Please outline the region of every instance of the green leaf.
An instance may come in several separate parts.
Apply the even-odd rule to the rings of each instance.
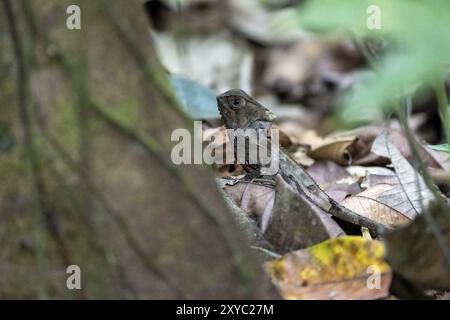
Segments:
[[[432,150],[444,152],[450,153],[450,149],[449,144],[441,144],[439,145],[428,145],[428,147],[432,149]]]
[[[304,6],[300,7],[296,15],[298,24],[303,28],[338,33],[345,36],[353,35],[369,38],[383,38],[388,44],[385,55],[377,62],[375,76],[363,83],[348,96],[343,99],[339,111],[341,117],[347,124],[380,115],[396,107],[396,100],[412,89],[423,84],[431,84],[442,77],[444,71],[450,63],[450,0],[431,0],[427,1],[403,0],[310,0]],[[366,25],[369,15],[366,9],[371,5],[377,5],[380,9],[381,29],[370,30]]]

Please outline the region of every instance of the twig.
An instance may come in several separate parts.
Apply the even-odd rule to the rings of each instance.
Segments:
[[[435,83],[434,87],[437,100],[438,104],[439,112],[447,143],[450,144],[450,121],[449,108],[449,104],[446,91],[444,79],[438,79]]]
[[[429,171],[430,176],[432,179],[436,184],[440,184],[448,186],[450,186],[450,171],[439,169],[434,169],[430,168]]]
[[[269,257],[275,259],[277,259],[282,257],[282,255],[278,254],[263,247],[253,246],[251,246],[251,248],[262,252]]]

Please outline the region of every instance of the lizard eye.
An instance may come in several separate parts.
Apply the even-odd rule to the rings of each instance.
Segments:
[[[245,100],[241,98],[233,98],[231,102],[232,107],[236,108],[243,107],[245,104]]]

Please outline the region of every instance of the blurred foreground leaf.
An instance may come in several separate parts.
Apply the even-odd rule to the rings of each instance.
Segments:
[[[376,299],[386,297],[391,280],[390,266],[383,260],[384,248],[382,242],[370,240],[355,236],[345,236],[323,242],[306,249],[289,253],[278,259],[271,261],[266,264],[267,269],[271,276],[273,281],[279,288],[284,298],[289,299]],[[371,285],[376,285],[371,277],[378,271],[379,278],[378,289],[373,289]]]
[[[181,103],[181,105],[185,112],[191,117],[195,119],[203,119],[216,118],[220,117],[217,107],[216,98],[216,93],[209,88],[195,81],[183,77],[175,76],[171,76],[170,80],[178,99]]]
[[[432,149],[432,150],[445,152],[450,153],[450,151],[449,144],[441,144],[439,145],[429,145],[428,147]]]
[[[429,210],[429,214],[438,226],[440,237],[439,241],[434,237],[430,230],[429,223],[425,215],[420,215],[409,225],[393,232],[386,237],[387,254],[387,258],[393,269],[406,279],[419,288],[425,289],[450,290],[450,256],[448,256],[450,245],[450,225],[449,212],[439,210],[437,206],[432,205]]]

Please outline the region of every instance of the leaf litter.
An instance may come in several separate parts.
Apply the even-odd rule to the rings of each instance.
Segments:
[[[186,52],[178,56],[167,56],[163,59],[167,69],[173,74],[199,83],[213,91],[208,92],[190,83],[175,82],[175,90],[179,96],[185,97],[185,108],[193,117],[205,120],[204,142],[215,132],[224,130],[219,120],[214,122],[216,112],[210,92],[220,93],[226,89],[239,88],[246,90],[278,116],[276,125],[281,131],[282,145],[299,165],[303,166],[317,183],[333,200],[360,215],[371,219],[385,226],[391,231],[381,234],[338,219],[321,210],[303,194],[293,189],[278,175],[275,186],[266,186],[250,182],[228,183],[231,175],[235,181],[245,173],[239,164],[216,165],[215,170],[220,186],[237,207],[248,216],[272,251],[265,265],[268,272],[283,297],[287,299],[377,299],[390,297],[392,274],[396,273],[422,289],[450,290],[449,278],[441,243],[431,236],[426,218],[430,213],[438,223],[442,238],[449,247],[448,213],[436,209],[434,195],[419,172],[407,139],[395,119],[382,122],[372,121],[350,131],[336,132],[329,114],[335,112],[336,98],[345,91],[362,83],[361,73],[368,63],[360,51],[350,40],[312,36],[300,28],[283,38],[273,34],[269,20],[279,8],[274,8],[255,0],[248,1],[245,5],[235,0],[228,7],[215,7],[217,19],[211,22],[222,32],[216,38],[204,32],[190,33],[184,38],[183,50],[172,49],[178,45],[170,31],[154,34],[160,52]],[[449,191],[447,176],[450,160],[447,146],[431,147],[420,138],[418,151],[426,167],[437,171],[430,171],[433,177],[444,176],[437,182],[443,191]],[[426,111],[411,114],[411,125],[417,137],[429,137],[436,143],[435,132],[424,132],[419,125],[429,123],[432,115]],[[368,286],[374,270],[380,272],[380,289],[370,290]],[[217,146],[223,146],[222,153],[231,152],[226,133],[221,140],[212,142]],[[182,10],[190,10],[188,0]],[[229,29],[235,31],[235,37],[230,37]],[[356,116],[355,103],[350,101]],[[369,98],[364,104],[373,105]],[[445,199],[445,193],[437,193]],[[266,28],[257,28],[262,23]]]

